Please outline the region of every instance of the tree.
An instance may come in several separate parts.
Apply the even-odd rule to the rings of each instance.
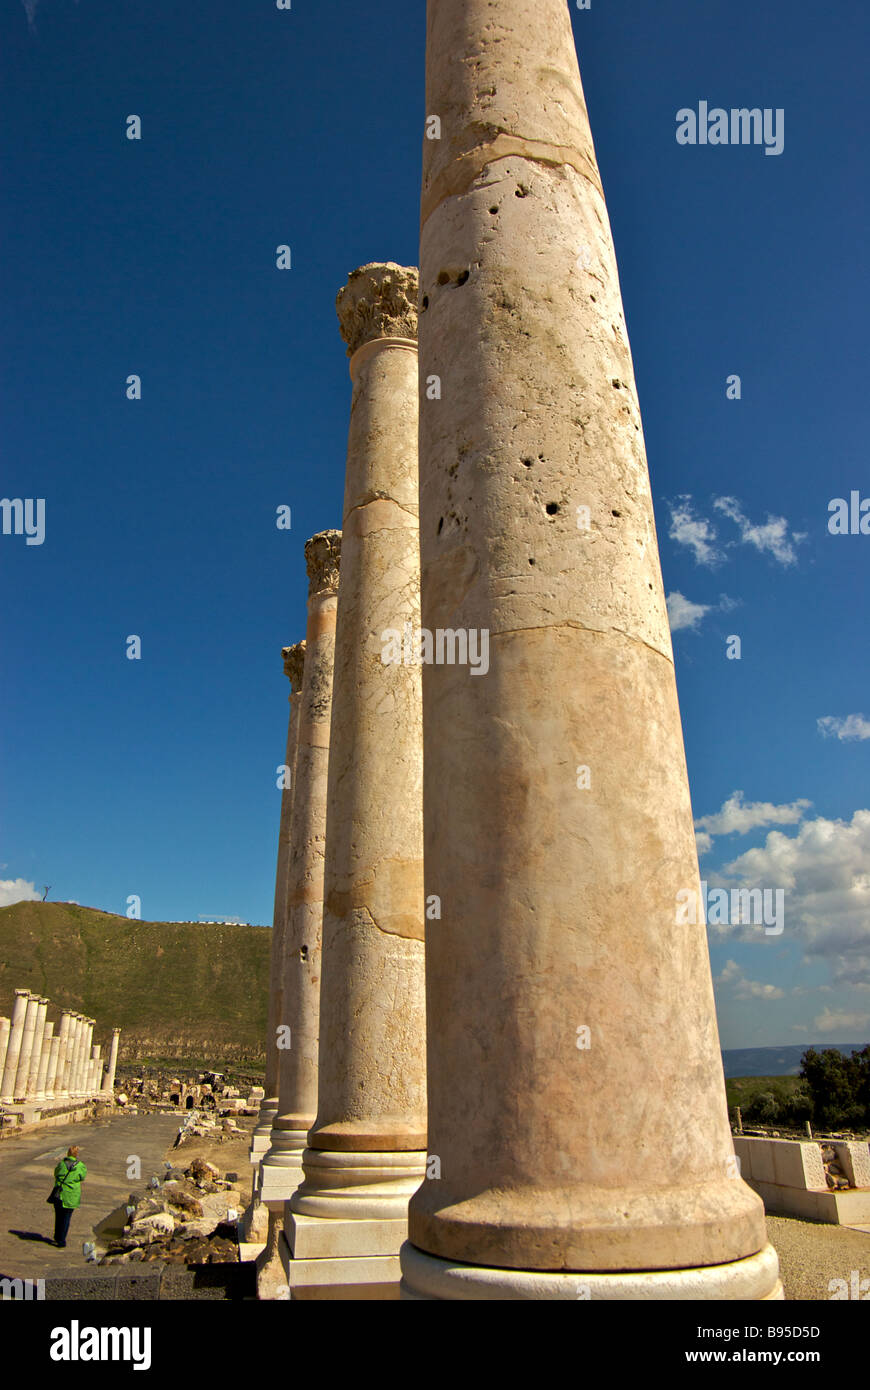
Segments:
[[[859,1126],[870,1118],[868,1095],[870,1091],[870,1047],[860,1052],[854,1052],[848,1058],[836,1049],[826,1049],[820,1053],[811,1048],[803,1055],[800,1075],[807,1084],[812,1098],[813,1117],[817,1124],[831,1128]]]

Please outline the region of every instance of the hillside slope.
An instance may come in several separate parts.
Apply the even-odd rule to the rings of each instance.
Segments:
[[[137,921],[80,906],[57,903],[23,902],[0,909],[0,1015],[10,1016],[15,988],[27,987],[50,998],[49,1017],[57,1027],[62,1007],[82,1011],[97,1020],[93,1040],[107,1046],[113,1025],[122,1027],[122,1059],[129,1060],[149,1056],[200,1060],[218,1069],[221,1061],[262,1060],[265,1040],[271,930],[263,927],[215,926]]]

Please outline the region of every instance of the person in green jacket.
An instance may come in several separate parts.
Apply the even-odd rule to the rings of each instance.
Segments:
[[[81,1185],[87,1175],[86,1165],[78,1159],[79,1151],[78,1146],[70,1146],[66,1157],[59,1162],[54,1171],[55,1188],[51,1198],[55,1209],[55,1223],[54,1244],[60,1248],[65,1248],[69,1228],[73,1211],[81,1204]]]

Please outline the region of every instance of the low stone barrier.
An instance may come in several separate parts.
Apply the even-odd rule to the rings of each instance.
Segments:
[[[734,1145],[743,1178],[761,1197],[768,1213],[792,1215],[830,1224],[861,1225],[870,1223],[870,1145],[865,1141],[828,1140],[817,1142],[734,1136]]]

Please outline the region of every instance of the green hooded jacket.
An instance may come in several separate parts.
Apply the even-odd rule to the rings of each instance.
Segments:
[[[62,1206],[67,1209],[74,1209],[79,1207],[81,1199],[81,1184],[87,1175],[86,1166],[79,1160],[75,1160],[72,1168],[68,1169],[68,1164],[73,1161],[67,1157],[59,1162],[54,1171],[55,1184],[60,1187],[60,1198]]]

